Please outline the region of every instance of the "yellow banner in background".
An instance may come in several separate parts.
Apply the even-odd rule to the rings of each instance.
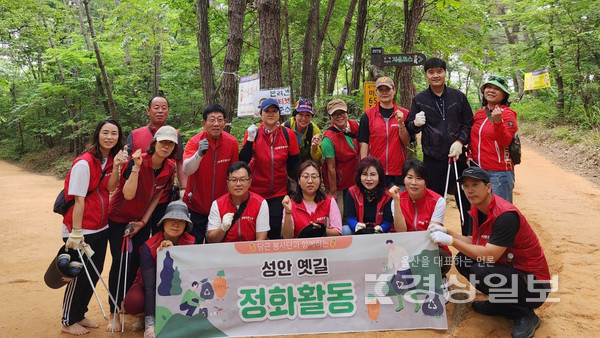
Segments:
[[[546,88],[551,86],[550,82],[550,78],[549,74],[548,69],[544,69],[532,72],[525,73],[524,82],[524,90],[534,90],[542,88]]]

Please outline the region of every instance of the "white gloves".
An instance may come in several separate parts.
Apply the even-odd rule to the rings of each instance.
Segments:
[[[435,231],[430,233],[430,240],[436,244],[440,244],[447,245],[449,246],[453,244],[453,237],[443,232],[439,231]]]
[[[459,141],[456,141],[451,145],[448,157],[453,157],[457,159],[462,153],[463,148],[463,144]]]
[[[414,124],[416,127],[420,127],[426,124],[426,119],[425,112],[423,111],[421,111],[415,115]]]
[[[438,231],[445,233],[447,233],[447,229],[443,226],[438,224],[430,224],[427,229],[430,233]]]
[[[208,150],[209,148],[209,143],[208,138],[206,138],[201,140],[200,140],[198,144],[198,148],[197,152],[199,156],[204,156]]]
[[[77,229],[73,228],[66,242],[65,247],[67,249],[71,249],[75,250],[83,248],[84,240],[83,234],[82,233],[82,229]]]
[[[378,225],[374,227],[375,234],[376,233],[383,233],[383,230],[381,226]]]
[[[366,224],[359,222],[358,222],[355,227],[355,232],[357,232],[358,231],[366,228]]]
[[[248,127],[247,132],[248,134],[247,141],[253,142],[255,139],[257,134],[258,128],[256,125],[252,124]]]
[[[222,222],[220,226],[221,229],[226,232],[231,226],[232,224],[234,213],[228,213],[223,216]]]

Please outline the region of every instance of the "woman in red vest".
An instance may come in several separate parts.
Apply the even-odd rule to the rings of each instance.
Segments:
[[[400,216],[398,224],[390,230],[393,232],[416,231],[426,231],[430,225],[437,225],[443,227],[446,203],[444,198],[426,187],[428,176],[427,168],[422,161],[414,159],[404,163],[402,170],[402,175],[404,178],[405,191],[391,193],[395,201],[397,200],[402,212],[397,211],[395,202],[393,207],[394,215]],[[452,266],[452,254],[446,245],[439,245],[439,254],[441,266],[442,278],[445,278]]]
[[[318,164],[311,160],[307,160],[300,165],[298,179],[299,189],[292,199],[286,194],[282,202],[284,209],[281,234],[283,238],[313,237],[326,236],[337,236],[341,234],[341,215],[336,202],[330,195],[326,195],[322,186],[321,174],[318,167]]]
[[[345,199],[345,207],[348,226],[344,226],[343,235],[371,233],[378,233],[389,232],[394,220],[391,208],[392,197],[386,188],[385,175],[381,164],[377,158],[373,157],[365,157],[359,163],[355,175],[355,185],[349,188],[348,192]]]
[[[123,171],[119,186],[111,199],[109,209],[109,241],[111,254],[113,258],[109,275],[109,289],[119,305],[123,298],[123,293],[119,292],[123,284],[119,282],[119,270],[127,278],[121,278],[126,284],[126,290],[132,285],[139,263],[139,247],[149,238],[150,228],[145,226],[159,201],[161,196],[170,185],[175,169],[175,162],[173,158],[177,151],[178,136],[176,130],[170,126],[162,126],[156,133],[146,153],[142,154],[140,148],[133,153],[132,159]],[[121,260],[121,253],[124,237],[131,239],[133,248],[128,263],[128,271],[124,271],[125,259]],[[119,331],[121,326],[118,320],[112,318],[115,308],[113,303],[109,301],[111,309],[111,318],[107,330]],[[128,234],[124,233],[129,224],[133,225]]]
[[[64,187],[66,200],[74,199],[74,204],[63,217],[62,234],[66,249],[83,249],[84,243],[95,252],[91,258],[101,274],[104,264],[108,235],[108,208],[109,192],[115,189],[118,184],[119,174],[118,169],[124,159],[120,150],[123,146],[123,137],[121,128],[117,121],[107,118],[98,123],[94,133],[84,152],[74,160],[73,164],[66,176]],[[96,274],[90,273],[93,284],[82,274],[69,282],[65,290],[62,313],[62,332],[78,335],[89,333],[88,328],[98,328],[97,324],[84,316],[93,293],[93,288],[99,278]]]
[[[332,122],[330,127],[325,131],[323,140],[321,144],[322,154],[325,160],[322,167],[322,173],[324,180],[325,187],[329,190],[329,194],[335,197],[343,217],[344,213],[344,197],[347,192],[347,189],[354,185],[354,176],[359,159],[359,147],[357,139],[359,127],[356,121],[348,119],[347,106],[343,100],[336,99],[329,102],[327,106],[328,113]]]
[[[144,337],[154,337],[155,333],[155,296],[157,291],[156,278],[157,254],[163,248],[178,245],[193,245],[195,240],[193,236],[189,234],[193,226],[189,216],[189,211],[187,205],[180,200],[171,202],[167,207],[165,214],[157,224],[159,231],[141,246],[140,268],[137,274],[136,281],[127,293],[124,303],[125,310],[129,313],[134,315],[142,309],[146,320],[137,326],[145,325],[145,332]],[[159,290],[159,295],[165,295],[164,292]]]

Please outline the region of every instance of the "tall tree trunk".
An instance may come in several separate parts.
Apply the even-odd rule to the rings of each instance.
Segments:
[[[520,30],[520,22],[514,22],[512,28],[512,32],[507,24],[502,25],[509,44],[514,45],[518,44],[518,34]],[[513,80],[515,80],[517,85],[517,98],[520,99],[524,94],[524,86],[523,79],[518,69],[514,69],[514,76]],[[498,8],[501,15],[506,15],[506,9],[504,5],[499,5]],[[513,64],[517,65],[517,60],[516,55],[512,57]]]
[[[204,104],[207,105],[217,103],[215,82],[214,77],[214,71],[210,43],[210,36],[208,20],[208,16],[209,0],[197,0],[196,13],[198,23],[197,40],[199,55],[199,60],[200,70],[204,100]]]
[[[314,80],[314,75],[309,73],[312,69],[313,55],[313,50],[315,46],[315,30],[318,29],[320,5],[320,1],[310,1],[311,4],[307,21],[303,45],[302,72],[301,93],[301,97],[306,98],[310,98],[310,82]]]
[[[293,83],[292,68],[292,54],[290,41],[289,26],[289,22],[288,1],[284,0],[284,6],[283,10],[285,35],[286,40],[287,58],[287,67],[288,85],[290,88],[290,98],[291,102],[295,102],[294,87]]]
[[[154,48],[155,51],[154,56],[154,74],[153,79],[154,77],[153,86],[153,97],[159,96],[160,78],[161,57],[162,51],[162,45],[163,44],[159,43]]]
[[[348,11],[340,37],[332,64],[329,78],[325,92],[326,94],[331,95],[334,90],[340,63],[347,39],[350,26],[351,26],[352,20],[356,6],[358,0],[351,0],[350,7]]]
[[[108,104],[111,112],[111,116],[117,121],[118,117],[116,110],[116,107],[113,99],[112,92],[109,81],[96,39],[93,23],[89,9],[89,4],[88,0],[83,0],[83,2],[92,39],[95,53],[98,65],[100,69],[104,83],[107,95]]]
[[[74,116],[75,116],[72,105],[70,93],[68,89],[65,77],[60,59],[57,57],[55,58],[59,72],[61,83],[65,88],[66,93],[65,96],[65,100],[69,117],[70,120],[74,121]],[[48,26],[44,17],[40,16],[43,24],[48,34],[50,44],[52,49],[56,48],[52,33]],[[79,150],[77,146],[76,138],[73,138],[70,143],[69,152],[79,153]],[[76,126],[73,122],[71,125],[71,131],[72,135],[77,135],[77,130]]]
[[[412,53],[413,51],[418,27],[422,19],[424,8],[424,0],[404,0],[404,18],[405,22],[402,49],[402,53]],[[413,71],[412,67],[406,66],[397,67],[395,73],[395,81],[398,85],[399,90],[397,92],[400,96],[400,105],[404,107],[410,108],[412,99],[416,94],[416,89],[413,80]]]
[[[316,35],[315,40],[311,64],[310,67],[310,73],[309,90],[307,97],[311,99],[314,99],[316,88],[317,90],[318,72],[318,66],[323,42],[331,17],[335,4],[336,0],[329,0],[327,9],[321,26]],[[318,24],[315,26],[318,27]]]
[[[367,0],[359,0],[358,7],[357,27],[356,29],[355,40],[354,57],[352,71],[352,76],[350,85],[349,92],[352,92],[359,89],[360,85],[360,79],[362,71],[362,54],[364,38],[364,34],[366,29],[367,7]]]
[[[228,39],[227,48],[224,60],[223,71],[223,76],[221,82],[221,103],[224,107],[227,113],[226,117],[227,121],[232,121],[235,104],[237,96],[237,85],[238,83],[236,74],[239,69],[240,60],[242,51],[243,41],[243,29],[245,17],[246,4],[246,0],[228,0]]]
[[[274,88],[283,86],[282,75],[282,62],[281,45],[280,22],[280,17],[281,5],[280,0],[257,0],[257,5],[259,21],[259,61],[260,83],[261,88]]]

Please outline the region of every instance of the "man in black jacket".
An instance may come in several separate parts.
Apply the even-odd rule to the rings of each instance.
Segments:
[[[421,141],[424,158],[430,177],[427,183],[428,188],[443,196],[445,192],[446,179],[449,161],[456,159],[459,174],[467,167],[464,147],[469,143],[471,126],[473,122],[473,113],[466,96],[459,90],[445,86],[446,72],[446,62],[438,58],[429,58],[424,65],[425,75],[429,83],[429,88],[419,93],[413,99],[411,108],[406,122],[406,128],[413,139],[418,132],[422,132]],[[458,194],[461,194],[463,217],[462,234],[466,235],[470,219],[468,212],[470,205],[462,191],[457,191],[453,165],[451,170],[448,185],[449,191],[454,191],[457,203],[459,202]]]

